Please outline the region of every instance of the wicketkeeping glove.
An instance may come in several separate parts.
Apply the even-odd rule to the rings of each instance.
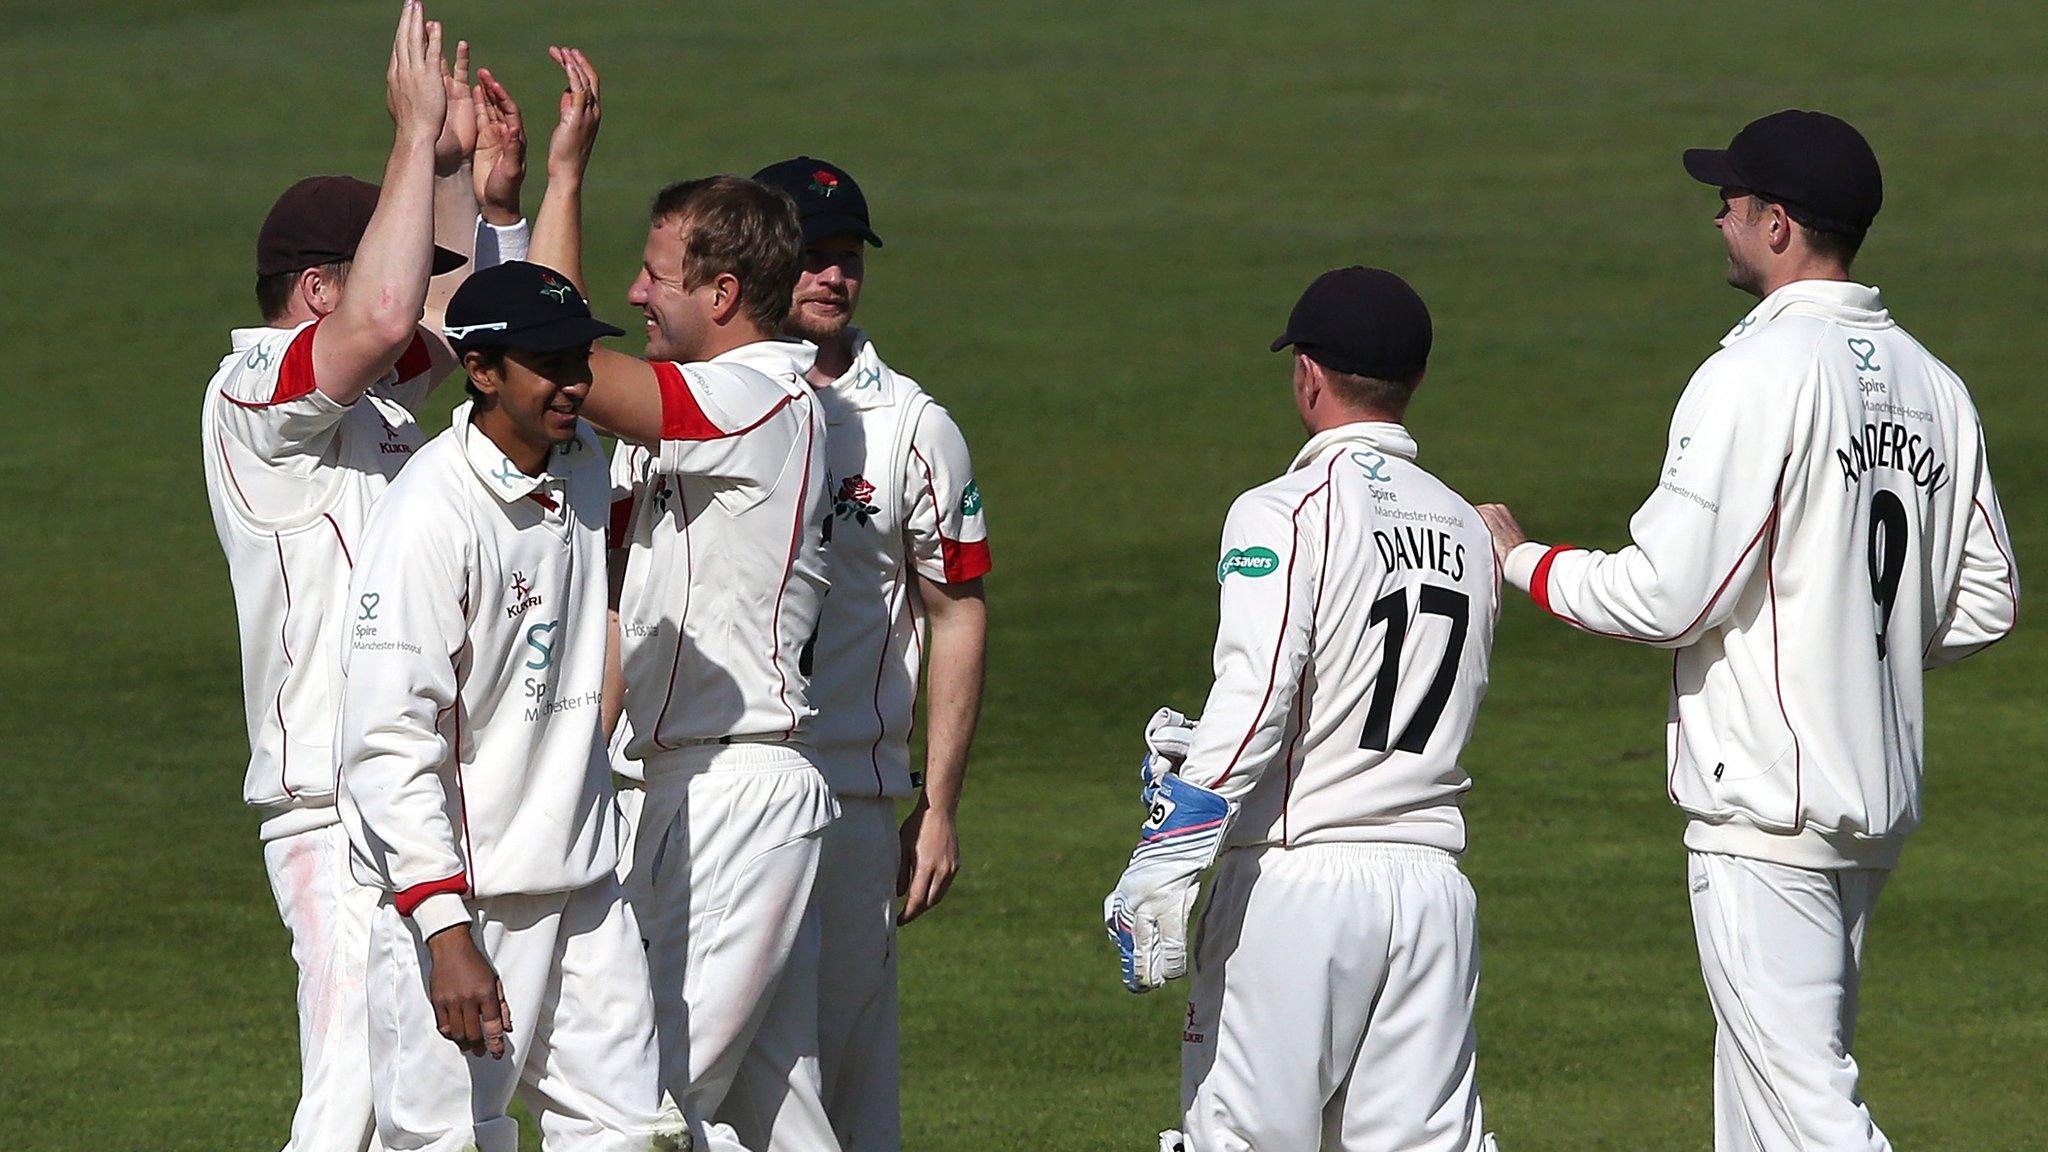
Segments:
[[[1188,966],[1187,926],[1199,893],[1199,876],[1214,861],[1234,814],[1223,796],[1179,777],[1174,747],[1182,757],[1193,730],[1180,715],[1163,708],[1147,727],[1148,754],[1141,768],[1147,812],[1139,842],[1115,891],[1105,899],[1105,928],[1119,950],[1125,987],[1140,994],[1186,974]]]

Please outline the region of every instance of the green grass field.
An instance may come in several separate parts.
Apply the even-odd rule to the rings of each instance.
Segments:
[[[1124,994],[1097,918],[1133,835],[1136,727],[1157,703],[1201,704],[1214,619],[1214,540],[1230,497],[1283,469],[1301,438],[1269,340],[1313,274],[1358,261],[1402,270],[1431,302],[1440,336],[1413,419],[1424,462],[1475,500],[1508,499],[1537,535],[1612,546],[1653,478],[1671,405],[1689,373],[1749,302],[1723,285],[1712,193],[1683,177],[1676,155],[1781,106],[1825,107],[1859,123],[1885,161],[1890,197],[1858,271],[1975,390],[2020,557],[2048,555],[2048,421],[2039,405],[2048,11],[2034,5],[1712,6],[1676,3],[1094,6],[485,4],[435,6],[544,124],[553,120],[548,42],[583,45],[605,73],[605,125],[588,200],[593,293],[600,315],[623,320],[648,197],[661,182],[812,151],[847,165],[865,185],[889,246],[871,258],[864,319],[889,357],[954,409],[975,445],[997,554],[991,687],[965,814],[967,868],[944,907],[904,935],[906,1125],[914,1149],[1145,1150],[1176,1110],[1179,996]],[[238,785],[245,756],[230,589],[207,516],[195,434],[200,392],[234,325],[253,323],[252,236],[271,199],[293,178],[325,170],[376,176],[390,136],[380,88],[395,4],[8,2],[0,6],[1,197],[9,207],[0,326],[8,408],[24,419],[0,473],[0,1144],[9,1149],[267,1149],[283,1143],[297,1086],[290,963]],[[1482,923],[1481,1072],[1492,1122],[1510,1150],[1709,1148],[1711,1025],[1690,936],[1677,817],[1661,786],[1666,657],[1576,635],[1514,602],[1504,612],[1467,806]],[[2048,637],[2028,630],[1930,684],[1928,819],[1875,918],[1858,1046],[1874,1113],[1902,1149],[2037,1149],[2048,1084],[2048,897],[2043,896]]]

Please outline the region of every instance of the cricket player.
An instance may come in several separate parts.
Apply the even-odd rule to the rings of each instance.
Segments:
[[[263,325],[238,330],[203,399],[200,429],[209,503],[236,594],[249,751],[243,798],[260,813],[266,867],[296,962],[302,1084],[288,1149],[350,1151],[366,1147],[372,1131],[370,1088],[364,1061],[363,961],[374,894],[351,879],[336,810],[332,737],[338,686],[331,671],[349,619],[346,586],[371,506],[421,441],[413,412],[454,361],[431,324],[462,273],[457,270],[478,231],[508,254],[525,245],[525,225],[517,221],[517,179],[495,180],[492,214],[511,209],[512,226],[479,223],[469,155],[477,137],[464,45],[452,76],[443,60],[440,27],[411,2],[402,11],[387,71],[387,102],[396,128],[382,188],[342,176],[314,177],[291,186],[270,210],[257,241],[257,290]]]
[[[753,178],[792,197],[803,229],[804,265],[783,330],[819,347],[807,377],[826,416],[830,507],[825,518],[830,585],[812,652],[813,745],[841,811],[825,833],[814,902],[820,919],[819,1066],[827,1115],[845,1152],[894,1152],[901,1148],[895,932],[941,900],[958,869],[957,809],[981,697],[987,637],[983,577],[991,568],[982,502],[965,439],[953,418],[912,379],[893,370],[853,321],[864,279],[865,248],[880,245],[860,187],[846,170],[806,156],[762,168]],[[797,1146],[776,1138],[773,1102],[747,1098],[736,1088],[724,1111],[745,1140],[774,1150]],[[909,744],[921,671],[926,678],[927,751],[922,773],[912,772]],[[916,793],[916,802],[899,829],[894,805]]]
[[[1292,346],[1294,402],[1311,437],[1286,474],[1238,497],[1225,520],[1217,578],[1221,587],[1214,684],[1198,726],[1164,708],[1147,727],[1147,815],[1139,846],[1104,911],[1130,990],[1145,992],[1188,971],[1187,922],[1202,871],[1222,852],[1196,944],[1183,1044],[1184,1146],[1192,1152],[1463,1152],[1491,1148],[1476,1084],[1474,1012],[1478,975],[1475,894],[1456,862],[1467,842],[1459,797],[1471,784],[1459,762],[1486,688],[1499,589],[1490,541],[1475,509],[1416,463],[1417,445],[1400,421],[1424,374],[1433,331],[1424,302],[1394,273],[1355,267],[1325,273],[1302,295],[1273,351]]]
[[[660,1035],[664,1083],[703,1148],[745,1147],[719,1110],[736,1081],[760,1080],[739,1090],[758,1100],[786,1094],[781,1109],[802,1152],[835,1150],[816,1076],[818,941],[816,918],[807,914],[823,835],[837,808],[805,740],[812,715],[803,653],[815,635],[825,588],[825,422],[805,377],[816,349],[778,338],[802,260],[799,225],[787,197],[747,179],[720,176],[673,184],[655,196],[641,270],[628,296],[646,317],[648,361],[600,350],[593,354],[585,415],[623,441],[613,464],[615,543],[625,558],[617,608],[629,755],[646,779],[627,884],[647,947]],[[582,52],[558,50],[570,83],[548,160],[549,183],[535,231],[535,258],[580,277],[580,189],[599,121],[598,77]]]
[[[1631,545],[1611,553],[1531,543],[1504,507],[1482,507],[1505,560],[1505,577],[1549,613],[1589,633],[1674,649],[1673,698],[1668,727],[1670,797],[1687,815],[1688,880],[1701,965],[1716,1019],[1715,1129],[1720,1152],[1889,1149],[1860,1097],[1853,1043],[1863,946],[1875,901],[1921,815],[1923,671],[1969,656],[2004,636],[2016,621],[2018,590],[2011,546],[1987,465],[1980,419],[1961,380],[1895,322],[1875,289],[1850,280],[1851,263],[1882,202],[1880,167],[1866,140],[1845,121],[1817,112],[1783,111],[1747,124],[1726,149],[1686,151],[1687,173],[1719,190],[1729,283],[1762,300],[1727,333],[1679,398],[1658,484],[1630,523]]]
[[[608,631],[604,536],[611,493],[601,445],[579,417],[592,341],[623,333],[596,320],[565,276],[521,261],[473,275],[449,303],[446,330],[468,373],[473,399],[394,482],[371,516],[353,577],[340,724],[342,811],[359,879],[381,891],[368,950],[369,1060],[380,1140],[389,1148],[517,1152],[518,1128],[505,1111],[517,1090],[535,1113],[547,1149],[636,1152],[679,1144],[681,1129],[662,1132],[653,1009],[638,926],[615,874],[621,835],[600,720]]]

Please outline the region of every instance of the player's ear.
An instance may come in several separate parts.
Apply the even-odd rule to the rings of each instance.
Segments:
[[[462,354],[462,366],[469,377],[471,389],[482,395],[495,396],[501,387],[503,363],[501,359],[490,357],[481,351],[472,349]]]
[[[741,304],[741,285],[737,276],[729,272],[717,274],[712,280],[712,320],[721,325],[729,322],[739,313]]]
[[[1782,205],[1775,203],[1767,203],[1765,221],[1769,246],[1773,252],[1782,254],[1791,246],[1796,230],[1794,224],[1786,210]]]

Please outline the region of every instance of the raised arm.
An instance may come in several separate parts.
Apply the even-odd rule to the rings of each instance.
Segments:
[[[550,56],[564,69],[566,84],[547,155],[548,185],[534,224],[530,260],[568,277],[587,298],[589,294],[582,264],[582,185],[602,117],[598,74],[582,51],[574,48],[550,47]],[[581,411],[585,419],[616,436],[646,445],[660,441],[662,433],[662,394],[653,368],[645,361],[600,346],[593,348],[590,364],[592,381]]]
[[[479,134],[473,95],[469,82],[469,47],[466,40],[457,42],[453,72],[442,60],[442,80],[446,97],[444,119],[435,147],[434,230],[436,245],[466,257],[462,266],[432,278],[425,304],[429,328],[439,331],[446,304],[474,268],[474,248],[478,203],[474,190],[473,159]]]
[[[329,398],[344,405],[353,403],[392,367],[414,339],[426,297],[434,246],[436,144],[446,112],[440,24],[426,19],[419,0],[408,0],[401,14],[387,71],[387,105],[396,127],[378,204],[359,244],[336,310],[317,325],[312,346],[315,387]]]

